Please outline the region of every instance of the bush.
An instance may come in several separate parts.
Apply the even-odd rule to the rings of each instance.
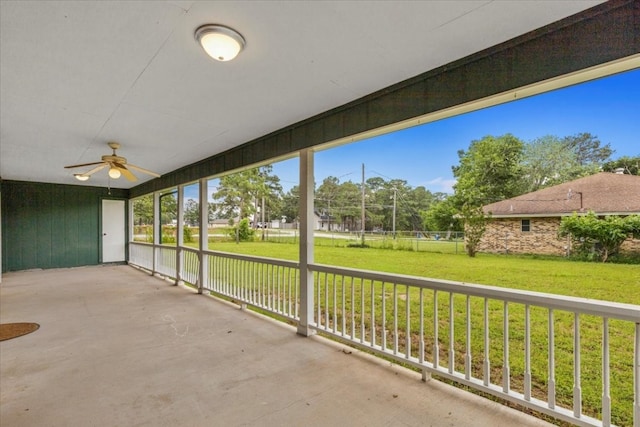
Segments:
[[[578,251],[578,257],[606,262],[610,256],[617,254],[621,245],[627,238],[640,236],[640,215],[631,215],[626,217],[616,216],[607,216],[601,218],[591,211],[587,215],[579,216],[575,213],[570,217],[562,218],[558,235],[564,237],[570,235]]]
[[[240,241],[254,241],[255,231],[250,227],[248,219],[244,218],[236,226],[232,227],[229,231],[229,236],[235,240]]]

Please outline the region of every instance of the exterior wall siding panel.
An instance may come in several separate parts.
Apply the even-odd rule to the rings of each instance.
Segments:
[[[1,185],[2,197],[2,244],[5,249],[2,253],[2,271],[14,271],[38,268],[56,268],[94,265],[100,263],[101,233],[100,226],[101,202],[102,198],[128,198],[128,190],[111,189],[111,196],[105,188],[12,181],[3,181]]]

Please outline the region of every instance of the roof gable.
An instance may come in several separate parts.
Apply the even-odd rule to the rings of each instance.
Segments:
[[[527,215],[536,216],[558,216],[570,214],[574,212],[585,212],[592,211],[598,214],[633,214],[640,213],[640,176],[602,172],[596,174],[501,201],[484,206],[483,210],[495,217],[523,216]]]

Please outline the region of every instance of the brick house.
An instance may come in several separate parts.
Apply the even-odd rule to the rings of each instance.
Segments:
[[[623,215],[640,214],[640,176],[615,173],[602,172],[596,174],[487,205],[483,207],[484,213],[491,213],[491,218],[478,248],[479,252],[508,253],[528,253],[558,255],[567,255],[571,250],[570,238],[557,238],[561,217],[592,211],[601,216],[610,215]],[[621,251],[629,251],[640,252],[640,239],[629,239],[621,246]]]

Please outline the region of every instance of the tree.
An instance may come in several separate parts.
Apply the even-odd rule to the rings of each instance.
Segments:
[[[144,225],[153,224],[153,194],[149,194],[145,196],[143,196],[133,200],[134,222],[137,225]]]
[[[172,224],[177,217],[177,201],[176,192],[174,191],[169,193],[163,194],[160,197],[160,209],[161,225]]]
[[[361,186],[348,181],[341,184],[339,193],[335,203],[338,208],[332,208],[332,213],[336,219],[340,221],[343,229],[352,230],[358,230],[361,216]]]
[[[555,136],[547,135],[525,144],[522,163],[523,167],[523,178],[525,182],[524,192],[532,192],[548,186],[555,185],[570,180],[581,166],[573,149],[568,146],[566,142]]]
[[[200,213],[199,210],[199,203],[197,200],[191,199],[187,199],[184,205],[184,211],[183,216],[184,222],[190,226],[198,226],[199,224]]]
[[[463,231],[463,222],[458,214],[458,210],[453,202],[453,198],[448,198],[432,204],[430,208],[422,214],[424,229],[431,231]]]
[[[283,196],[281,207],[278,213],[280,218],[284,217],[286,221],[290,223],[298,219],[299,219],[299,197],[300,191],[299,186],[295,185]]]
[[[232,219],[237,216],[241,218],[249,218],[257,213],[259,204],[264,196],[266,207],[276,211],[282,189],[277,176],[271,175],[272,167],[268,165],[258,168],[254,168],[221,177],[217,191],[212,196],[216,203],[217,211],[222,218]]]
[[[462,150],[458,151],[460,161],[458,166],[452,166],[453,174],[458,179],[454,187],[456,204],[459,208],[465,203],[475,207],[516,196],[523,193],[524,185],[521,161],[523,157],[524,143],[513,135],[507,134],[499,137],[487,136],[479,140],[472,141],[467,151]]]
[[[631,215],[626,217],[616,216],[606,216],[603,218],[598,217],[594,212],[590,211],[587,215],[579,216],[575,213],[570,217],[566,217],[562,218],[559,230],[558,237],[565,237],[570,235],[574,242],[582,252],[595,252],[599,257],[602,262],[606,262],[610,256],[618,253],[620,247],[625,240],[630,237],[640,237],[640,215]]]
[[[336,201],[341,190],[339,182],[339,179],[333,176],[329,176],[324,179],[315,193],[314,208],[315,209],[327,215],[331,221],[333,215],[332,210],[332,203],[335,210],[336,206]]]
[[[608,172],[615,172],[616,169],[621,168],[623,169],[623,173],[627,174],[636,175],[640,175],[640,155],[636,156],[624,156],[612,161],[607,162],[602,166],[602,170]]]
[[[601,146],[601,141],[595,136],[588,133],[579,133],[575,135],[563,138],[563,142],[569,149],[573,151],[576,157],[576,160],[580,166],[594,165],[599,165],[608,160],[613,153],[609,143],[608,144]]]
[[[464,204],[461,210],[461,215],[464,223],[465,237],[465,249],[469,257],[475,257],[478,246],[485,231],[487,222],[488,222],[490,217],[484,214],[482,207],[468,204]]]

